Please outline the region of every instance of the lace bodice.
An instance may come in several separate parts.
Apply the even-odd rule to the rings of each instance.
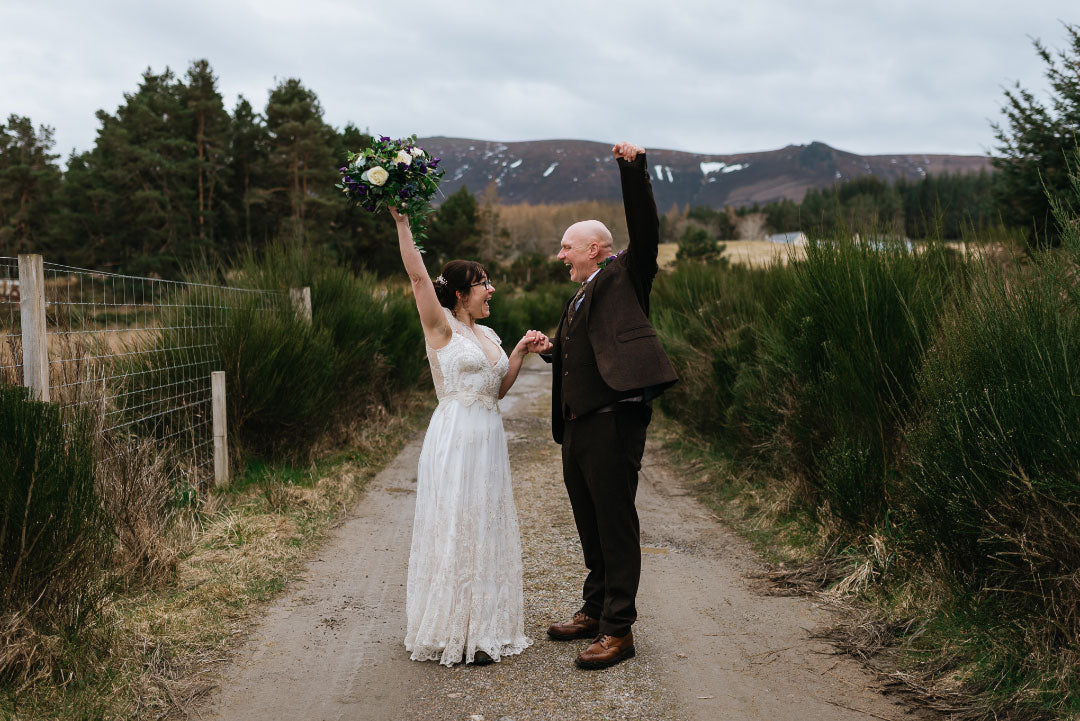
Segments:
[[[479,401],[491,410],[496,407],[500,385],[509,368],[508,356],[501,348],[501,342],[497,334],[486,326],[476,324],[477,331],[485,334],[500,350],[499,359],[493,364],[489,361],[479,340],[470,328],[455,318],[449,310],[444,308],[444,312],[451,326],[452,334],[449,344],[437,350],[427,346],[426,350],[439,402],[455,399],[468,406]]]

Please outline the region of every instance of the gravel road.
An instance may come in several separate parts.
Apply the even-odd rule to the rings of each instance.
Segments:
[[[218,689],[202,717],[233,721],[280,719],[340,720],[575,721],[579,719],[833,721],[912,718],[875,690],[872,678],[851,659],[832,655],[827,645],[809,638],[809,630],[828,621],[828,612],[806,599],[763,596],[753,590],[746,576],[761,564],[743,541],[721,526],[681,483],[679,472],[653,444],[647,448],[638,495],[642,532],[643,569],[635,637],[638,657],[603,671],[580,671],[572,665],[575,654],[589,642],[551,642],[544,632],[550,621],[567,617],[580,605],[580,584],[585,572],[561,473],[559,447],[551,441],[548,421],[550,389],[547,367],[532,355],[512,393],[501,403],[508,436],[515,493],[523,537],[526,631],[535,643],[521,655],[488,667],[447,667],[410,661],[403,645],[405,586],[420,435],[371,483],[362,501],[309,565],[304,578],[274,604],[229,665],[221,671]]]

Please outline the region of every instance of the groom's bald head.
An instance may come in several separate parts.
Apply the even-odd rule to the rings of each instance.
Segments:
[[[585,220],[573,224],[567,228],[560,243],[560,250],[556,258],[569,266],[571,279],[577,282],[584,282],[597,268],[598,261],[609,256],[613,246],[612,235],[606,226],[598,220]]]
[[[598,245],[599,250],[607,255],[613,247],[613,240],[611,232],[603,223],[597,220],[591,219],[577,222],[568,227],[563,237],[572,236],[576,242],[587,244],[594,242]]]

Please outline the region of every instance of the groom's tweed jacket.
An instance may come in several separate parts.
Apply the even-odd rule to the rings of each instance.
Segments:
[[[587,284],[580,307],[574,312],[572,323],[568,319],[569,302],[564,310],[554,341],[552,354],[553,386],[552,428],[554,441],[562,443],[564,424],[568,413],[581,416],[625,398],[641,395],[651,399],[677,380],[677,375],[666,355],[648,318],[651,286],[658,269],[659,223],[644,153],[631,162],[618,160],[630,245]]]

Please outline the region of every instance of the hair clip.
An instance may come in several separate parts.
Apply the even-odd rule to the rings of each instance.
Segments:
[[[442,275],[438,275],[434,280],[434,284],[441,287],[446,285],[447,283],[446,279]]]

